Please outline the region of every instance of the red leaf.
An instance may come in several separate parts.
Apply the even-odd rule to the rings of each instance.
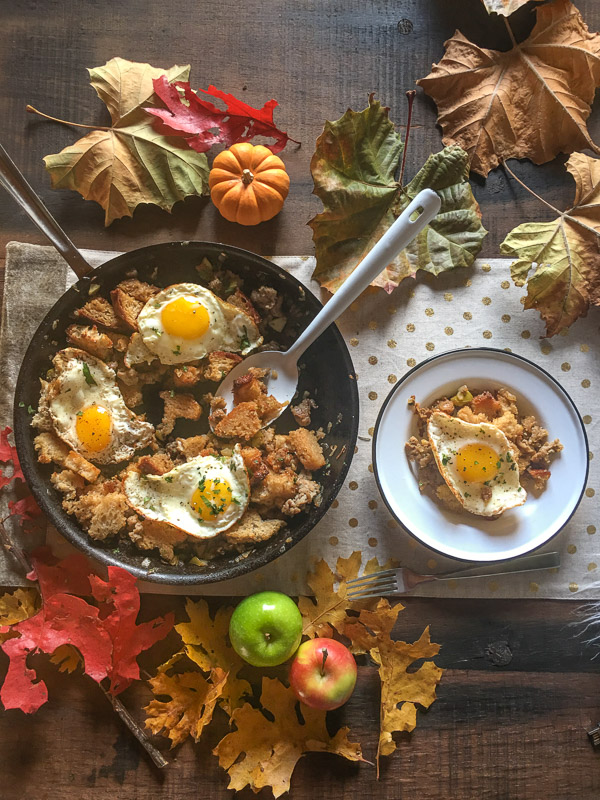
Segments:
[[[9,501],[8,504],[10,515],[20,517],[21,521],[33,521],[36,517],[40,516],[42,512],[32,495],[27,495],[27,496],[17,501]]]
[[[8,437],[13,431],[8,425],[4,429],[0,430],[0,461],[13,467],[11,476],[6,476],[4,471],[6,467],[0,467],[0,489],[17,479],[26,482],[18,459],[16,448],[10,444]]]
[[[43,680],[35,684],[36,672],[27,667],[26,661],[29,654],[38,651],[50,654],[63,644],[70,644],[79,650],[84,660],[84,671],[98,683],[107,676],[107,667],[110,663],[112,647],[111,640],[99,616],[99,610],[81,598],[65,594],[56,594],[44,600],[42,608],[36,615],[12,627],[21,636],[9,639],[2,644],[2,648],[9,658],[9,667],[0,694],[0,698],[6,709],[18,708],[27,713],[35,712],[47,699],[47,688]]]
[[[113,647],[112,662],[108,675],[111,682],[110,690],[112,694],[118,694],[140,677],[137,656],[167,635],[174,625],[174,616],[171,612],[164,618],[159,618],[137,625],[136,621],[140,607],[140,599],[135,577],[122,568],[110,566],[108,570],[108,579],[107,583],[97,576],[89,576],[94,598],[103,604],[100,611],[105,629],[111,638]]]
[[[211,101],[204,100],[191,90],[189,82],[179,82],[169,83],[165,75],[153,81],[155,93],[165,105],[167,109],[153,108],[143,109],[158,118],[156,129],[163,134],[183,137],[191,148],[199,152],[206,152],[213,144],[221,142],[229,146],[237,142],[248,141],[259,135],[275,139],[275,143],[267,147],[274,153],[278,153],[285,147],[288,141],[294,141],[287,134],[276,127],[273,118],[274,108],[279,104],[274,100],[267,101],[261,109],[257,109],[237,99],[234,95],[223,92],[212,85],[206,90],[198,90],[221,100],[226,104],[226,110],[219,110]]]
[[[74,554],[60,561],[54,557],[48,547],[39,547],[30,556],[33,567],[33,571],[27,575],[28,579],[39,582],[41,595],[45,601],[57,594],[91,595],[90,575],[93,571],[91,564],[83,554]]]

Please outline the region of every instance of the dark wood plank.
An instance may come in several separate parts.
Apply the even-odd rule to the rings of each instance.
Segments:
[[[2,66],[0,112],[3,122],[2,140],[50,208],[80,246],[125,250],[156,242],[186,238],[223,241],[267,254],[312,253],[311,231],[305,225],[321,206],[311,193],[310,158],[325,120],[338,118],[348,106],[363,108],[371,90],[392,108],[392,118],[401,125],[406,115],[404,94],[443,54],[443,42],[458,27],[484,45],[506,49],[508,41],[503,22],[489,20],[479,0],[370,0],[340,0],[323,2],[283,0],[233,2],[229,0],[174,0],[167,7],[142,0],[111,0],[82,4],[77,0],[24,0],[17,4],[3,3],[0,9]],[[102,208],[70,191],[51,191],[41,157],[58,151],[81,135],[81,131],[32,117],[25,112],[27,102],[57,117],[80,122],[105,124],[109,117],[87,81],[86,67],[101,64],[116,55],[160,65],[192,61],[192,85],[207,86],[211,81],[257,105],[274,96],[281,105],[276,118],[303,146],[291,146],[283,153],[293,181],[284,211],[272,221],[248,230],[224,221],[207,199],[191,198],[177,205],[172,215],[150,206],[139,207],[132,220],[120,220],[104,231]],[[482,255],[497,256],[499,243],[513,226],[525,220],[546,218],[550,212],[497,170],[485,181],[472,181],[489,232]],[[426,156],[442,146],[433,103],[419,89],[415,110],[415,127],[406,174],[414,174]],[[559,160],[540,168],[525,162],[517,170],[532,187],[560,207],[570,206],[573,185]],[[13,238],[44,241],[5,194],[0,195],[0,245]],[[600,28],[600,3],[582,0],[577,3],[592,30]],[[532,20],[527,9],[517,17],[517,32],[525,33]],[[589,126],[593,137],[600,139],[598,102]]]

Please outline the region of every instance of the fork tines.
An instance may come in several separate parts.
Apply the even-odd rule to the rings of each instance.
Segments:
[[[352,600],[370,598],[397,591],[398,587],[397,580],[397,572],[394,568],[374,573],[370,575],[350,580],[346,584],[348,590],[347,597]]]

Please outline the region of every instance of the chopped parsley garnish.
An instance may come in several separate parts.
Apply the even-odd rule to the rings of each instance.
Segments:
[[[30,405],[28,405],[27,410],[29,414],[33,414],[35,413],[35,409]]]
[[[88,364],[85,362],[83,362],[83,373],[85,380],[88,385],[93,386],[97,385],[96,381],[92,375]]]
[[[170,483],[174,482],[173,481],[173,477],[171,476],[165,476],[165,482]]]
[[[20,408],[24,408],[25,407],[25,403],[22,401],[20,401],[19,404],[18,404]]]
[[[244,326],[243,328],[244,334],[240,339],[240,350],[244,350],[250,346],[250,344],[248,336],[247,328]]]
[[[451,459],[449,455],[447,454],[442,454],[442,462],[443,466],[445,466],[451,462]]]
[[[506,461],[509,463],[513,461],[513,459],[510,453],[511,452],[507,452],[506,457]]]
[[[181,346],[179,345],[177,345],[175,349],[175,350],[172,351],[174,355],[179,355],[181,352]]]

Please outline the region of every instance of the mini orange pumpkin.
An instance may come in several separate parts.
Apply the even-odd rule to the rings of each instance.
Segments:
[[[244,225],[254,225],[272,218],[280,211],[288,193],[290,180],[282,160],[263,145],[253,145],[249,143],[239,143],[233,145],[216,156],[209,174],[209,185],[212,201],[220,212],[227,220]]]

